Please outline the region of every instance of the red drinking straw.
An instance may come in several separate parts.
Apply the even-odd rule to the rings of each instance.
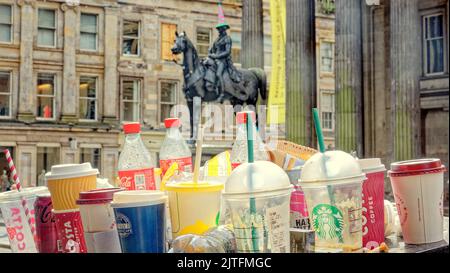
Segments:
[[[6,157],[13,180],[16,187],[19,192],[21,191],[21,184],[12,158],[10,153],[8,149],[4,149],[4,153]],[[24,209],[26,217],[28,221],[29,226],[35,242],[37,242],[37,237],[36,233],[35,224],[34,226],[35,221],[34,217],[30,214],[30,212],[28,208],[27,202],[24,196],[22,196],[21,199],[21,204]]]

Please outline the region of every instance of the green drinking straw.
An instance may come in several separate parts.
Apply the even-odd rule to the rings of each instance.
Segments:
[[[325,147],[323,135],[319,118],[318,110],[317,108],[313,108],[313,115],[315,128],[319,145],[319,149],[321,153],[325,153],[326,150]],[[332,193],[332,190],[330,185],[328,185],[327,188],[330,200],[332,205],[334,205],[335,202],[334,197]]]
[[[250,114],[249,113],[245,113],[246,119],[247,142],[248,158],[248,162],[253,164],[254,160],[254,155],[253,134],[252,119]],[[258,244],[257,231],[255,227],[254,227],[252,222],[251,232],[253,249],[255,251],[259,250],[258,249]],[[251,196],[250,201],[250,214],[252,215],[256,214],[256,205],[255,198]],[[253,190],[252,174],[250,170],[249,179],[249,185],[250,190]]]

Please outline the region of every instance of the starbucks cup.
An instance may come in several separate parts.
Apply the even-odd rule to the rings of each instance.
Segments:
[[[388,173],[392,186],[405,244],[420,244],[431,243],[443,240],[443,205],[444,183],[443,174],[446,169],[439,159],[419,159],[414,160],[391,163],[391,169]]]
[[[231,220],[236,238],[237,249],[239,253],[290,253],[290,226],[289,228],[290,197],[292,189],[288,175],[277,165],[268,161],[257,161],[253,163],[244,163],[235,168],[226,182],[223,197],[225,200],[225,205],[229,208]]]
[[[154,190],[131,190],[129,191],[122,191],[114,193],[111,205],[114,211],[120,242],[122,253],[164,253],[166,249],[166,226],[165,209],[167,201],[167,197],[163,192]]]
[[[79,192],[96,189],[96,184],[98,169],[93,169],[90,163],[83,163],[81,164],[70,164],[56,165],[52,166],[51,171],[45,175],[47,182],[48,188],[51,194],[53,207],[55,211],[77,209],[79,208],[75,201],[79,198]]]
[[[340,151],[328,151],[324,153],[317,153],[310,158],[303,166],[300,180],[300,184],[304,192],[308,210],[311,226],[315,233],[315,252],[339,252],[344,249],[349,250],[357,250],[362,248],[362,185],[366,177],[362,171],[357,161],[350,154]]]
[[[181,235],[188,234],[201,234],[208,230],[208,229],[217,225],[221,201],[221,192],[224,186],[223,184],[211,182],[199,181],[198,183],[188,182],[180,182],[165,185],[165,188],[168,192],[172,233],[173,239]]]
[[[384,230],[384,174],[386,170],[384,166],[379,158],[369,158],[367,159],[359,159],[358,162],[362,170],[366,175],[367,179],[363,185],[363,209],[362,214],[363,236],[363,246],[369,249],[377,248],[384,240],[385,231]]]
[[[88,253],[121,253],[120,243],[117,231],[113,209],[112,209],[110,204],[113,199],[113,194],[116,192],[123,191],[123,188],[110,188],[106,189],[99,189],[86,192],[81,192],[77,201],[77,205],[79,205],[87,248]]]
[[[70,210],[65,210],[59,211],[53,210],[56,225],[57,237],[59,242],[58,245],[58,250],[63,253],[86,253],[87,251],[86,244],[83,232],[83,227],[81,221],[81,217],[79,209],[74,209]]]
[[[26,199],[29,212],[29,217],[31,217],[33,223],[35,222],[34,203],[36,199],[36,195],[41,193],[48,192],[47,187],[41,186],[43,187],[34,187],[22,188],[21,191],[13,190],[1,193],[0,194],[0,207],[8,235],[8,237],[12,253],[37,253],[37,247],[34,241],[33,235],[30,227],[21,201],[23,196]]]

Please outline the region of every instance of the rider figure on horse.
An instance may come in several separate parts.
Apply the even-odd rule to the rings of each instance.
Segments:
[[[228,36],[227,31],[230,27],[226,22],[222,22],[217,25],[216,28],[219,33],[218,38],[214,42],[212,46],[209,51],[208,57],[215,61],[216,67],[216,74],[218,86],[217,85],[216,91],[218,94],[218,101],[222,101],[224,94],[225,90],[223,78],[224,71],[228,71],[230,77],[234,82],[239,83],[241,80],[241,76],[238,70],[234,66],[232,60],[232,40],[230,36]]]

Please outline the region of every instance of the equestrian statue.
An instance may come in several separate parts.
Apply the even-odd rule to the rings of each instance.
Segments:
[[[184,85],[183,90],[190,113],[191,137],[193,137],[193,97],[200,97],[202,101],[209,102],[217,102],[222,103],[227,99],[233,107],[237,105],[252,105],[255,110],[259,93],[263,101],[267,99],[266,76],[264,70],[260,68],[240,69],[235,68],[232,61],[232,40],[226,31],[231,27],[224,21],[223,12],[219,4],[219,24],[215,27],[220,34],[209,50],[207,58],[201,60],[198,56],[196,48],[187,36],[185,32],[180,33],[176,32],[176,36],[174,45],[171,50],[174,55],[183,54],[183,63]]]

